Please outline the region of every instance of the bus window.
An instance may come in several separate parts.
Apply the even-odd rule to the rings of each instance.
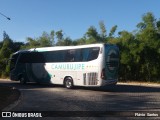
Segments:
[[[98,58],[100,48],[99,47],[96,47],[92,48],[86,48],[82,49],[83,59],[83,61],[89,61],[94,60]]]
[[[97,58],[99,54],[99,48],[91,48],[90,51],[90,53],[88,57],[88,61],[92,60],[97,59]]]
[[[45,58],[44,58],[43,54],[42,54],[39,52],[27,52],[29,53],[25,53],[21,54],[19,61],[21,63],[44,63],[45,62]]]
[[[75,62],[90,61],[96,59],[97,59],[97,58],[99,54],[99,49],[101,48],[97,47],[92,47],[94,48],[90,48],[74,49],[64,50],[56,51],[52,51],[42,52],[41,54],[43,54],[44,59],[45,57],[45,62]],[[40,54],[41,53],[36,53],[36,56],[32,56],[33,59],[35,57],[36,59],[40,57],[37,57],[38,54],[41,56]],[[28,58],[27,56],[24,58]],[[40,60],[41,62],[43,61],[41,60]],[[38,59],[37,61],[39,61]]]
[[[75,58],[76,50],[72,49],[68,50],[67,51],[67,52],[65,56],[65,62],[74,62],[75,60]]]
[[[65,57],[66,51],[62,50],[60,51],[55,51],[56,53],[55,58],[56,56],[56,62],[64,62],[65,61]]]
[[[83,57],[82,61],[87,61],[88,60],[89,52],[89,48],[83,48],[82,51],[82,57]]]
[[[55,62],[56,56],[55,54],[57,54],[53,51],[50,51],[46,52],[42,52],[42,53],[44,57],[46,62]]]
[[[75,60],[73,61],[77,62],[81,62],[82,60],[82,50],[80,49],[76,49],[75,52]]]

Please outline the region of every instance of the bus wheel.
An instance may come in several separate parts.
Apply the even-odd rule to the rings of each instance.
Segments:
[[[26,81],[22,75],[19,80],[20,80],[20,84],[26,84]]]
[[[67,77],[64,82],[65,87],[69,89],[73,88],[73,80],[71,78]]]

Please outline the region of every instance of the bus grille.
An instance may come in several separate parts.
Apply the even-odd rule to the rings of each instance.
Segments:
[[[95,72],[91,72],[93,73],[84,73],[83,75],[84,85],[97,85],[98,84],[97,80],[98,74]]]

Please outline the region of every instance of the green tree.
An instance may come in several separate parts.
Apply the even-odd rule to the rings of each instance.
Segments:
[[[55,33],[56,35],[57,41],[56,45],[59,46],[62,44],[63,40],[63,32],[64,31],[60,30]]]
[[[140,61],[141,68],[139,72],[141,73],[141,75],[145,80],[150,81],[152,80],[150,79],[154,79],[158,77],[158,72],[160,72],[160,64],[156,64],[160,61],[160,54],[158,53],[160,46],[160,35],[158,29],[158,20],[157,22],[153,14],[149,12],[150,13],[145,14],[142,18],[142,22],[138,23],[137,26],[139,30],[137,34],[136,33],[136,37],[139,41],[140,42],[139,47],[140,52],[139,52],[141,60]]]
[[[119,36],[118,40],[119,42],[117,43],[120,49],[120,59],[121,57],[120,62],[120,75],[122,79],[126,80],[130,78],[131,79],[132,79],[134,78],[130,75],[132,74],[133,76],[133,73],[132,73],[134,70],[133,65],[132,67],[134,60],[134,56],[135,55],[131,54],[132,50],[133,50],[131,45],[133,45],[134,39],[134,38],[133,34],[126,31],[121,31],[120,33],[119,31]]]
[[[101,37],[102,38],[102,42],[105,42],[105,40],[107,36],[107,31],[105,25],[103,21],[100,21],[99,24],[101,32],[100,38]]]
[[[4,30],[3,37],[3,44],[0,51],[0,57],[3,58],[9,58],[9,57],[13,50],[12,51],[13,47],[13,42],[5,31]]]
[[[55,46],[55,40],[54,39],[55,35],[55,31],[53,29],[50,33],[50,39],[52,46]]]
[[[53,30],[52,30],[49,35],[47,32],[43,32],[41,36],[37,38],[33,38],[29,37],[26,39],[27,43],[20,48],[23,49],[27,49],[41,47],[48,47],[55,46],[54,36],[55,34]]]
[[[33,48],[40,47],[40,45],[39,41],[36,40],[36,39],[29,37],[27,38],[26,39],[27,43],[25,45],[20,48],[23,49],[28,49]]]
[[[21,48],[21,47],[25,45],[23,42],[13,42],[13,52],[16,52],[20,50]]]
[[[68,37],[66,38],[65,39],[61,41],[61,46],[69,46],[73,45],[73,44],[72,40]]]
[[[154,16],[151,12],[149,12],[145,14],[142,16],[142,22],[138,23],[137,26],[139,28],[142,30],[146,28],[153,28],[154,30],[155,26],[156,20]]]
[[[54,45],[54,31],[51,31],[50,36],[47,32],[43,32],[42,36],[40,36],[37,40],[39,43],[41,48],[42,47],[49,47]]]
[[[3,37],[3,44],[0,50],[0,75],[1,77],[5,77],[9,75],[9,72],[7,68],[9,67],[6,65],[6,62],[10,56],[13,52],[13,42],[5,31],[4,30]]]
[[[86,43],[86,38],[84,37],[81,38],[76,40],[77,45],[85,45]]]
[[[117,29],[117,25],[116,25],[112,27],[109,34],[109,37],[113,37],[114,34]]]
[[[94,26],[90,26],[87,31],[85,35],[86,40],[86,44],[96,43],[100,42],[100,37],[95,27]]]

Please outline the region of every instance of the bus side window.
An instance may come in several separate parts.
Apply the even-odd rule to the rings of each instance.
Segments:
[[[88,59],[89,53],[89,49],[87,48],[83,48],[82,51],[82,61],[87,61]]]
[[[47,52],[43,52],[43,56],[45,57],[45,62],[55,62],[56,58],[55,56],[55,52],[53,51],[49,51]]]
[[[82,54],[83,58],[82,61],[89,61],[97,59],[97,58],[99,54],[99,49],[101,48],[95,47],[93,48],[83,48],[82,50]]]
[[[18,62],[25,63],[44,63],[45,61],[45,59],[42,53],[36,52],[31,52],[29,53],[22,53],[20,57],[20,61]]]
[[[56,61],[54,62],[65,62],[65,57],[66,51],[64,50],[60,50],[62,51],[55,51],[55,52]]]
[[[76,49],[75,52],[75,60],[73,61],[77,62],[81,62],[82,60],[82,50],[80,49]]]
[[[67,62],[74,62],[75,56],[75,50],[67,50],[67,52],[65,56],[66,63]]]
[[[65,62],[64,58],[65,54],[66,51],[62,50],[60,51],[53,51],[43,52],[41,57],[44,57],[46,63],[47,62]]]
[[[97,59],[97,58],[99,54],[99,48],[90,48],[89,52],[88,61],[92,60]]]

